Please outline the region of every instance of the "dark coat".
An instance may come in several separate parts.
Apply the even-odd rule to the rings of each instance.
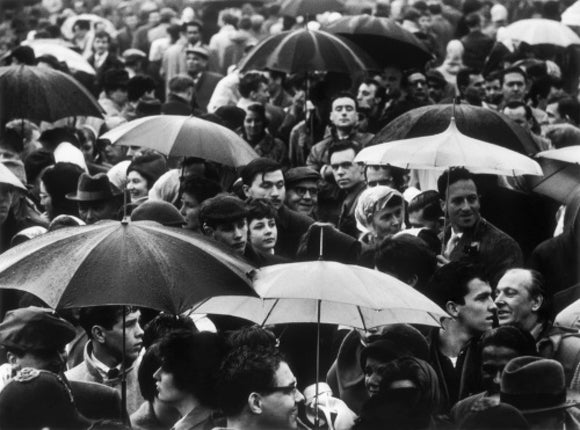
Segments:
[[[461,38],[461,41],[464,47],[463,61],[466,66],[478,70],[482,70],[484,66],[486,58],[490,53],[494,45],[494,40],[480,31],[474,31]]]
[[[345,197],[342,203],[337,227],[342,232],[356,239],[361,234],[357,227],[355,216],[355,209],[360,195],[366,188],[366,182],[362,182],[355,186]]]
[[[170,93],[168,96],[167,101],[163,104],[161,109],[161,113],[165,115],[177,115],[188,116],[192,115],[193,111],[192,107],[190,102],[185,99],[174,94]]]
[[[291,262],[287,259],[273,254],[268,254],[255,250],[248,242],[244,253],[244,257],[253,265],[258,268],[271,265],[277,264],[281,264]]]
[[[121,396],[115,389],[98,383],[78,381],[69,381],[70,388],[76,405],[81,414],[89,419],[100,420],[111,420],[120,421],[127,417],[127,413],[122,408]]]
[[[99,68],[95,67],[95,57],[93,53],[87,60],[92,67],[95,68],[96,73],[95,80],[95,86],[93,90],[93,94],[98,98],[99,94],[103,89],[103,78],[106,72],[110,70],[119,69],[123,69],[124,65],[122,61],[112,53],[109,53],[105,59],[103,63]]]
[[[195,91],[194,100],[193,99],[194,107],[193,105],[194,110],[198,110],[202,113],[207,113],[207,106],[217,84],[224,76],[214,72],[204,71],[198,79],[194,87]]]
[[[276,224],[278,231],[278,238],[275,249],[275,253],[280,256],[287,258],[294,259],[300,243],[301,238],[308,229],[315,221],[305,215],[290,209],[283,204],[277,212],[276,219]]]

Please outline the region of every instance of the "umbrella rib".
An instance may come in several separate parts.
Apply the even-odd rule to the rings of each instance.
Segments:
[[[366,331],[367,329],[364,317],[360,308],[360,306],[357,306],[357,311],[361,319],[362,325],[363,325],[363,329]]]
[[[270,317],[274,310],[278,304],[280,300],[281,299],[275,299],[275,301],[260,325],[263,326],[264,326]]]

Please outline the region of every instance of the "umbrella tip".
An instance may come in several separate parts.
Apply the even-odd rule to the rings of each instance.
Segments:
[[[124,225],[125,225],[129,224],[130,219],[126,214],[121,221],[121,224]]]

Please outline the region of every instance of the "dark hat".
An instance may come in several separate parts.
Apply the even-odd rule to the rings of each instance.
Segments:
[[[201,223],[226,223],[235,221],[247,217],[248,211],[245,202],[236,197],[229,195],[218,195],[204,201],[201,205],[199,217]]]
[[[407,324],[393,324],[384,327],[381,333],[373,337],[371,343],[364,348],[361,353],[361,367],[364,368],[366,358],[370,356],[377,357],[386,362],[405,356],[410,356],[427,361],[429,360],[429,348],[426,340],[419,330]]]
[[[502,375],[500,393],[500,401],[512,405],[525,414],[535,413],[568,408],[580,404],[580,394],[566,389],[566,383],[563,366],[558,361],[531,356],[523,356],[512,359],[506,366]]]
[[[138,206],[131,214],[131,221],[144,221],[146,220],[155,221],[165,226],[181,226],[185,224],[185,220],[175,206],[165,201],[146,201]]]
[[[186,49],[186,54],[190,54],[191,53],[199,56],[205,59],[209,59],[210,54],[209,50],[203,47],[199,46],[194,46],[196,47],[191,47]]]
[[[236,106],[220,106],[215,112],[216,115],[222,119],[226,127],[231,130],[235,130],[243,126],[244,119],[246,114],[244,110]]]
[[[48,371],[29,368],[23,368],[5,387],[0,393],[0,429],[38,429],[42,428],[61,429],[86,429],[90,427],[91,421],[83,417],[77,410],[70,390],[62,378],[58,375]]]
[[[60,162],[44,171],[41,179],[45,186],[48,193],[54,199],[59,200],[64,198],[66,194],[76,191],[79,178],[83,172],[82,168],[75,164],[66,162]]]
[[[92,176],[84,172],[79,178],[76,193],[70,193],[66,195],[67,199],[75,201],[86,201],[84,202],[94,201],[109,200],[123,193],[112,185],[108,177],[105,173],[99,173],[94,176]]]
[[[500,403],[482,409],[470,410],[460,423],[459,429],[464,430],[487,430],[491,429],[498,430],[526,430],[531,427],[521,412],[509,404]]]
[[[127,174],[132,171],[136,171],[148,181],[148,186],[151,187],[160,176],[167,172],[167,165],[165,157],[159,154],[149,153],[136,157],[129,165],[127,169]]]
[[[10,62],[14,58],[20,62],[26,65],[34,65],[36,61],[36,56],[35,58],[34,50],[30,46],[22,45],[13,49],[10,55]]]
[[[310,180],[317,181],[321,179],[321,177],[319,173],[313,169],[305,166],[290,168],[284,175],[286,188],[290,188],[292,184],[305,180]]]
[[[103,76],[103,84],[104,88],[108,89],[115,88],[126,87],[129,81],[129,77],[128,72],[123,69],[112,69],[105,72]]]
[[[53,310],[33,306],[8,311],[0,326],[0,344],[6,347],[19,349],[24,351],[37,350],[61,350],[68,343],[74,339],[76,333],[74,326],[67,321],[57,315]]]

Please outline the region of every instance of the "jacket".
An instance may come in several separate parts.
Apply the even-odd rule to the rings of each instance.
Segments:
[[[319,172],[323,165],[329,164],[329,156],[328,152],[331,145],[339,139],[334,132],[332,136],[328,137],[317,143],[312,147],[310,153],[307,158],[306,163],[307,167],[311,167]],[[348,137],[360,146],[360,149],[364,148],[371,140],[375,136],[369,133],[362,133],[355,131]]]
[[[302,237],[306,232],[314,220],[305,215],[290,209],[283,204],[278,210],[276,216],[276,224],[278,231],[278,237],[275,249],[275,254],[282,257],[294,259]]]
[[[172,93],[170,93],[167,98],[167,101],[163,104],[161,109],[161,113],[165,115],[178,115],[189,116],[193,114],[193,110],[189,101],[178,96]]]
[[[201,73],[194,86],[195,92],[193,99],[194,109],[196,109],[203,113],[207,113],[208,104],[218,83],[224,76],[214,72],[205,71]]]

